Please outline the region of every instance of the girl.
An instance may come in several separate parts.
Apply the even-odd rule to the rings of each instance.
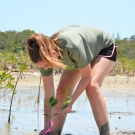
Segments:
[[[55,123],[51,129],[52,135],[60,135],[66,118],[66,114],[72,110],[72,105],[81,94],[85,90],[91,106],[94,116],[96,122],[100,133],[100,135],[110,135],[110,131],[109,122],[106,104],[103,96],[100,90],[101,83],[105,77],[113,67],[115,64],[117,52],[116,54],[116,48],[114,39],[107,32],[103,30],[98,28],[81,25],[77,25],[75,26],[69,26],[61,30],[50,37],[47,37],[42,34],[35,34],[31,36],[27,41],[27,48],[29,56],[33,63],[38,66],[42,75],[44,90],[45,101],[48,101],[50,97],[55,95],[54,92],[53,72],[53,68],[56,67],[64,69],[59,82],[56,93],[56,97],[58,100],[57,108],[62,108],[64,102],[66,98],[66,90],[70,85],[70,95],[72,100],[64,110],[56,116],[51,119]],[[44,121],[44,130],[39,134],[42,135],[48,128],[49,118],[45,116]],[[47,114],[51,113],[48,106],[44,105],[44,112]],[[58,110],[53,110],[53,113],[58,113]]]

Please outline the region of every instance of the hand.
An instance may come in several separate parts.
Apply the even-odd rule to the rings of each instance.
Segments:
[[[60,112],[65,113],[70,113],[72,110],[72,106],[73,105],[69,104],[68,105],[66,108],[62,109],[62,111]]]

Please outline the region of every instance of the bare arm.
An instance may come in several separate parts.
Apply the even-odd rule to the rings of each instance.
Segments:
[[[87,65],[85,68],[81,69],[79,69],[82,75],[82,76],[81,80],[80,80],[78,85],[75,91],[72,96],[72,100],[71,103],[72,105],[81,94],[85,89],[91,81],[91,69],[90,65]]]
[[[43,81],[44,91],[44,100],[48,102],[50,98],[50,97],[54,96],[53,97],[55,96],[54,87],[53,75],[52,74],[49,76],[44,76],[42,77]],[[48,128],[49,123],[50,119],[48,116],[45,116],[44,119],[44,129],[47,130]],[[46,105],[44,103],[44,114],[49,114],[50,115],[52,110],[50,110],[50,108]]]
[[[53,75],[52,74],[49,76],[43,76],[43,80],[44,92],[45,96],[44,94],[45,100],[48,100],[50,97],[55,95],[54,90],[54,86]]]
[[[72,100],[68,106],[68,107],[63,110],[63,113],[67,113],[70,112],[73,104],[76,100],[81,94],[85,89],[91,81],[91,69],[90,64],[88,65],[84,68],[83,69],[79,69],[82,75],[82,76],[81,80],[80,80],[78,85],[76,89],[71,98],[72,98]]]

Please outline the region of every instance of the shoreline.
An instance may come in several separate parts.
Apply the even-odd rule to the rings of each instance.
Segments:
[[[106,76],[102,83],[101,88],[101,90],[105,91],[108,90],[118,90],[116,89],[123,90],[127,90],[127,89],[131,90],[135,90],[135,77],[120,76],[120,75],[113,76],[107,75],[109,76]],[[21,86],[26,87],[30,88],[29,87],[33,88],[31,87],[39,87],[40,77],[40,73],[38,72],[25,72],[25,74],[24,72],[18,82],[17,86],[19,87]],[[56,89],[60,79],[60,75],[54,75],[54,83],[55,89]],[[19,73],[18,72],[14,72],[14,73],[11,74],[16,78]],[[41,82],[41,86],[43,87],[42,80]]]

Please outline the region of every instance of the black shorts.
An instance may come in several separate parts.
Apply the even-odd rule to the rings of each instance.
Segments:
[[[113,61],[116,62],[117,56],[117,48],[116,44],[113,44],[108,47],[103,49],[99,52],[98,56],[101,56],[108,59]]]

